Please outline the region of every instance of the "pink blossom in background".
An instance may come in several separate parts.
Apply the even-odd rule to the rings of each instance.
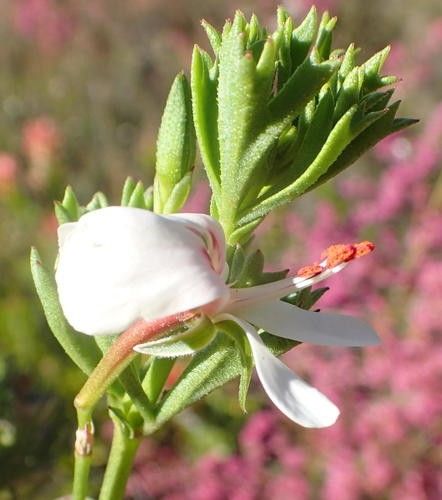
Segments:
[[[74,24],[72,16],[67,7],[53,0],[16,0],[13,12],[13,23],[17,32],[24,37],[36,42],[41,49],[46,52],[58,52],[71,38],[74,31]]]
[[[10,192],[15,187],[18,170],[18,164],[16,158],[12,155],[8,153],[2,152],[0,154],[0,196]]]
[[[27,121],[23,128],[23,137],[22,142],[24,151],[33,162],[48,161],[55,153],[61,142],[61,136],[58,127],[54,121],[48,117],[43,116]]]

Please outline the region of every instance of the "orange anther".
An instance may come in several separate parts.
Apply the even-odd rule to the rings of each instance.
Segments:
[[[321,258],[326,259],[328,268],[332,268],[342,263],[347,262],[355,258],[356,254],[356,246],[349,244],[337,244],[329,247],[322,253]]]
[[[362,242],[357,243],[353,246],[356,248],[356,258],[358,258],[366,255],[371,252],[375,249],[375,244],[369,241],[364,241]]]
[[[300,268],[297,272],[297,276],[302,277],[306,279],[316,276],[325,270],[318,264],[314,264],[312,265],[307,266]]]

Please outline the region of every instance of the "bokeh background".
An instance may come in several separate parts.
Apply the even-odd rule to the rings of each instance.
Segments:
[[[259,231],[259,240],[272,268],[298,267],[317,258],[322,249],[335,242],[371,239],[378,245],[374,255],[357,262],[327,284],[332,288],[321,300],[320,308],[337,308],[370,319],[384,341],[379,347],[361,350],[321,348],[304,345],[287,354],[285,362],[336,401],[343,411],[339,422],[328,430],[304,430],[290,423],[270,406],[258,385],[252,387],[248,415],[242,415],[237,403],[235,382],[180,415],[142,446],[128,488],[129,499],[206,500],[302,499],[347,500],[434,500],[442,498],[441,455],[442,433],[440,386],[442,378],[442,210],[442,7],[439,0],[317,0],[316,4],[339,16],[335,46],[346,46],[355,40],[365,57],[391,43],[393,48],[385,70],[403,78],[396,92],[404,101],[401,115],[422,119],[414,128],[385,140],[342,176],[272,217]],[[72,399],[84,380],[52,338],[33,290],[28,263],[29,245],[36,244],[48,263],[55,258],[56,224],[52,211],[52,200],[61,198],[65,184],[71,184],[84,204],[96,190],[104,190],[115,203],[126,175],[152,182],[156,135],[163,106],[172,78],[181,68],[188,70],[193,42],[208,47],[198,20],[205,18],[218,27],[238,8],[256,13],[271,26],[277,4],[271,0],[244,1],[152,0],[0,0],[0,500],[51,499],[69,492],[74,418]],[[100,424],[92,480],[95,488],[103,472],[111,428]],[[200,172],[188,210],[204,210],[209,194]],[[284,5],[297,19],[310,7],[310,0],[289,0]],[[107,419],[103,408],[98,414],[98,423]]]

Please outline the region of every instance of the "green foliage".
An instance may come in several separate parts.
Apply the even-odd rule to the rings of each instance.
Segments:
[[[352,44],[345,50],[332,50],[332,33],[337,21],[325,12],[319,22],[315,7],[298,26],[283,8],[279,8],[277,29],[270,35],[254,15],[248,22],[241,12],[237,12],[232,22],[227,21],[221,34],[207,22],[203,24],[214,53],[214,59],[198,47],[194,49],[191,80],[194,119],[199,148],[213,192],[212,213],[223,225],[229,244],[246,241],[265,215],[275,208],[289,202],[336,175],[381,139],[398,129],[411,125],[413,120],[395,119],[397,104],[388,105],[392,92],[378,92],[381,87],[395,83],[395,78],[382,76],[381,71],[389,51],[388,47],[373,56],[361,65],[357,64],[358,49]]]
[[[100,359],[101,355],[92,337],[77,334],[67,323],[64,317],[58,298],[55,281],[52,273],[46,270],[43,265],[37,251],[34,247],[31,252],[31,268],[35,286],[39,297],[48,323],[55,337],[67,354],[84,373],[90,374]]]
[[[194,166],[196,150],[195,137],[193,122],[190,86],[184,74],[180,73],[174,80],[165,106],[157,141],[156,174],[154,184],[154,210],[159,213],[172,213],[180,210],[189,195],[191,186],[191,172]]]

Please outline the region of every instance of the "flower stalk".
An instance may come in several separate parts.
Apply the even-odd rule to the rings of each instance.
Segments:
[[[99,496],[99,500],[119,500],[123,498],[125,489],[139,445],[141,441],[141,436],[137,435],[132,436],[127,433],[118,422],[114,422],[114,426],[112,443],[108,461],[101,489]]]
[[[333,424],[340,412],[334,404],[286,367],[276,356],[302,341],[335,346],[368,346],[379,342],[375,333],[367,324],[346,315],[307,312],[324,292],[310,287],[344,269],[349,262],[373,250],[371,242],[330,247],[320,261],[301,269],[296,277],[283,272],[265,273],[262,253],[250,249],[252,233],[270,211],[293,201],[341,172],[384,137],[415,122],[395,117],[400,102],[389,103],[394,90],[382,89],[396,80],[380,73],[388,53],[388,47],[358,66],[354,44],[343,50],[332,50],[332,32],[337,21],[325,12],[320,20],[314,7],[298,27],[283,8],[278,9],[276,31],[268,32],[254,15],[249,22],[239,11],[220,33],[207,22],[203,23],[213,50],[212,56],[195,46],[189,83],[182,72],[174,81],[165,108],[158,137],[154,186],[147,189],[129,178],[124,187],[120,207],[111,207],[103,193],[96,193],[89,204],[81,207],[72,189],[68,188],[62,202],[56,204],[59,245],[55,279],[45,270],[35,249],[31,257],[32,274],[50,327],[68,355],[89,377],[74,401],[78,419],[75,446],[74,500],[85,500],[94,436],[92,413],[98,400],[107,392],[115,431],[99,500],[122,499],[142,432],[147,435],[192,403],[234,377],[240,376],[239,402],[244,410],[253,365],[272,402],[290,419],[306,427],[325,427]],[[197,145],[212,189],[211,216],[203,214],[177,214],[189,196]],[[169,392],[162,394],[164,384],[178,356],[195,356]],[[147,372],[134,360],[138,352],[154,357]]]

